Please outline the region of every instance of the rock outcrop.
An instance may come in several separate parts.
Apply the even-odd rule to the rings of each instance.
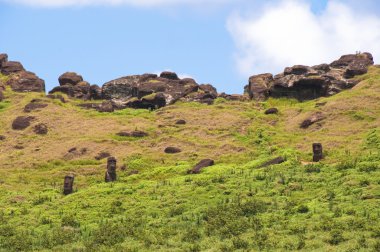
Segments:
[[[132,98],[137,98],[140,102],[138,102],[134,99],[129,106],[136,107],[145,107],[152,103],[153,106],[159,106],[171,104],[191,93],[198,91],[198,84],[192,79],[184,79],[180,80],[175,73],[163,72],[160,77],[154,74],[150,74],[136,75],[124,77],[108,82],[103,85],[102,91],[104,99],[119,99],[127,101]],[[161,104],[161,102],[165,102],[165,104]]]
[[[20,62],[12,61],[8,61],[8,54],[0,54],[0,73],[7,76],[7,81],[3,84],[7,85],[11,87],[13,91],[20,92],[45,92],[45,84],[44,80],[40,79],[36,74],[25,70],[23,66]]]
[[[26,71],[19,71],[21,72],[14,73],[7,82],[7,84],[11,87],[13,91],[20,92],[45,92],[45,84],[44,80],[41,79],[34,73]]]
[[[268,73],[251,76],[249,79],[249,84],[247,89],[250,99],[263,100],[269,97],[284,97],[295,98],[301,101],[313,99],[324,96],[331,96],[345,89],[351,88],[359,82],[352,77],[366,73],[369,66],[374,64],[372,55],[369,53],[359,53],[357,54],[345,55],[330,64],[323,64],[310,67],[302,65],[297,65],[285,68],[284,72],[274,76]]]
[[[202,85],[198,85],[193,79],[189,78],[180,79],[176,73],[165,71],[158,76],[154,74],[135,75],[123,77],[107,82],[101,88],[96,85],[91,85],[83,80],[82,76],[72,72],[67,72],[59,77],[60,86],[56,87],[48,93],[62,92],[73,98],[78,98],[86,100],[97,99],[103,99],[111,101],[114,109],[123,109],[129,107],[139,109],[157,109],[174,103],[179,100],[190,101],[196,101],[211,104],[218,95],[216,89],[209,84]],[[99,109],[96,105],[89,105],[88,108],[92,108]]]
[[[86,81],[84,81],[82,76],[74,72],[67,72],[62,74],[58,79],[60,86],[54,88],[48,93],[51,94],[55,93],[60,92],[68,95],[69,97],[74,98],[86,100],[97,100],[102,98],[101,91],[100,87],[96,85],[91,85]]]
[[[6,61],[1,64],[1,73],[5,75],[9,75],[13,73],[22,72],[20,71],[25,71],[24,67],[23,66],[20,62],[14,61]]]

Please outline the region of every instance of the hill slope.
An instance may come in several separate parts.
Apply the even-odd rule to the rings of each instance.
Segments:
[[[283,250],[326,251],[366,250],[380,251],[380,209],[380,68],[371,67],[368,73],[360,77],[361,82],[353,88],[331,97],[304,102],[286,99],[270,99],[264,102],[216,100],[214,105],[191,103],[178,103],[154,111],[126,109],[110,113],[102,113],[77,107],[82,101],[72,100],[64,104],[59,100],[46,98],[44,94],[4,92],[6,100],[0,103],[0,135],[6,136],[0,143],[0,250],[109,251],[241,251]],[[98,160],[93,158],[101,152],[108,152],[118,160],[118,182],[104,183],[106,159]],[[186,172],[203,158],[215,159],[215,165],[204,169],[201,174],[191,175]],[[63,177],[68,174],[75,174],[75,194],[62,196]],[[325,158],[322,162],[310,164],[312,158],[311,145],[315,142],[323,143]],[[18,116],[34,116],[31,126],[21,131],[12,129],[12,122]],[[120,137],[117,132],[141,130],[150,134],[144,138]],[[305,129],[300,128],[301,122],[315,114],[322,115],[323,119]],[[34,99],[48,106],[31,112],[22,111]],[[278,156],[286,157],[285,163],[259,168],[263,163]],[[48,125],[48,135],[39,135],[34,132],[34,126],[40,123]],[[167,155],[163,150],[169,146],[179,147],[183,152]],[[265,115],[264,110],[271,107],[279,108],[279,115]],[[182,126],[174,123],[183,118],[187,123]]]

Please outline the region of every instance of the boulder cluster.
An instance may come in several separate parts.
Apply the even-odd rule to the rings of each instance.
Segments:
[[[95,85],[90,85],[86,80],[85,82],[82,76],[74,72],[66,72],[60,76],[58,80],[60,86],[56,87],[48,93],[52,94],[57,92],[66,93],[69,97],[87,100],[95,99],[101,99],[101,90],[99,86]]]
[[[65,101],[59,93],[64,93],[69,97],[88,101],[93,100],[105,100],[101,103],[85,103],[79,105],[85,108],[95,109],[101,112],[112,112],[116,109],[132,108],[157,109],[181,101],[189,102],[193,101],[202,103],[211,104],[219,97],[229,100],[236,101],[248,99],[263,100],[269,97],[282,97],[295,98],[301,101],[313,99],[324,96],[331,96],[345,89],[351,88],[359,82],[354,76],[364,74],[368,71],[368,67],[374,64],[373,58],[370,53],[357,53],[343,56],[339,59],[329,64],[322,64],[314,66],[297,65],[285,68],[282,73],[274,75],[267,73],[251,76],[245,90],[246,95],[229,95],[224,93],[218,94],[217,90],[210,84],[198,84],[194,79],[188,78],[180,79],[176,73],[167,71],[163,72],[159,75],[155,74],[147,74],[126,76],[106,82],[103,86],[93,85],[84,80],[82,76],[74,72],[67,72],[58,77],[59,85],[49,92],[48,97]],[[0,72],[6,78],[0,78],[0,101],[4,98],[2,92],[8,84],[14,91],[23,92],[33,91],[45,92],[45,82],[33,73],[26,71],[20,62],[8,61],[8,54],[0,54]],[[268,111],[268,114],[278,113],[274,111]]]
[[[36,74],[25,70],[23,66],[20,62],[12,61],[8,61],[8,54],[0,54],[0,73],[7,78],[0,79],[0,97],[2,96],[1,91],[5,89],[6,86],[10,86],[13,91],[22,92],[45,92],[45,84],[44,80],[40,79]]]
[[[323,64],[310,67],[302,65],[297,65],[285,68],[284,72],[274,76],[268,73],[251,76],[249,79],[249,84],[246,89],[251,99],[263,100],[269,97],[284,97],[295,98],[301,101],[313,99],[324,96],[331,96],[345,89],[351,88],[360,82],[352,77],[367,73],[368,67],[374,64],[373,58],[370,53],[358,53],[343,56],[330,64]]]
[[[60,86],[55,88],[48,93],[52,94],[58,92],[64,93],[73,98],[79,98],[85,100],[97,100],[102,99],[111,101],[113,108],[118,109],[129,107],[133,108],[156,109],[174,103],[179,100],[186,101],[196,101],[204,103],[211,104],[218,94],[215,88],[209,84],[198,85],[193,79],[189,78],[180,79],[176,73],[165,71],[159,75],[153,74],[148,74],[127,76],[106,82],[101,88],[96,85],[91,85],[87,82],[83,80],[82,76],[72,72],[65,73],[59,77],[59,82]],[[103,110],[99,104],[86,104],[85,107],[98,109],[99,111]],[[109,112],[109,109],[103,112]]]

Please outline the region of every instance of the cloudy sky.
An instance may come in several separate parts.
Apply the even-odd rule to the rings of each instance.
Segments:
[[[250,75],[266,72],[277,73],[287,66],[298,64],[311,64],[328,63],[342,55],[359,51],[368,51],[373,54],[376,62],[380,62],[380,1],[375,0],[225,0],[0,0],[0,52],[6,52],[11,60],[21,61],[27,69],[35,72],[46,81],[48,91],[58,84],[57,77],[65,71],[74,71],[80,73],[88,82],[101,85],[107,81],[121,76],[171,70],[182,76],[191,76],[201,83],[212,83],[220,92],[241,93]]]

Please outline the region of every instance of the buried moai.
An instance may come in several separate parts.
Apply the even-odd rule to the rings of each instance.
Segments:
[[[318,143],[313,143],[312,147],[313,151],[313,162],[319,162],[322,158],[323,160],[323,153],[322,144]]]
[[[64,183],[63,194],[66,195],[73,193],[73,189],[74,177],[73,175],[66,175],[64,179]]]
[[[116,162],[117,162],[115,157],[109,157],[107,161],[107,170],[105,176],[105,182],[111,182],[116,181]]]

